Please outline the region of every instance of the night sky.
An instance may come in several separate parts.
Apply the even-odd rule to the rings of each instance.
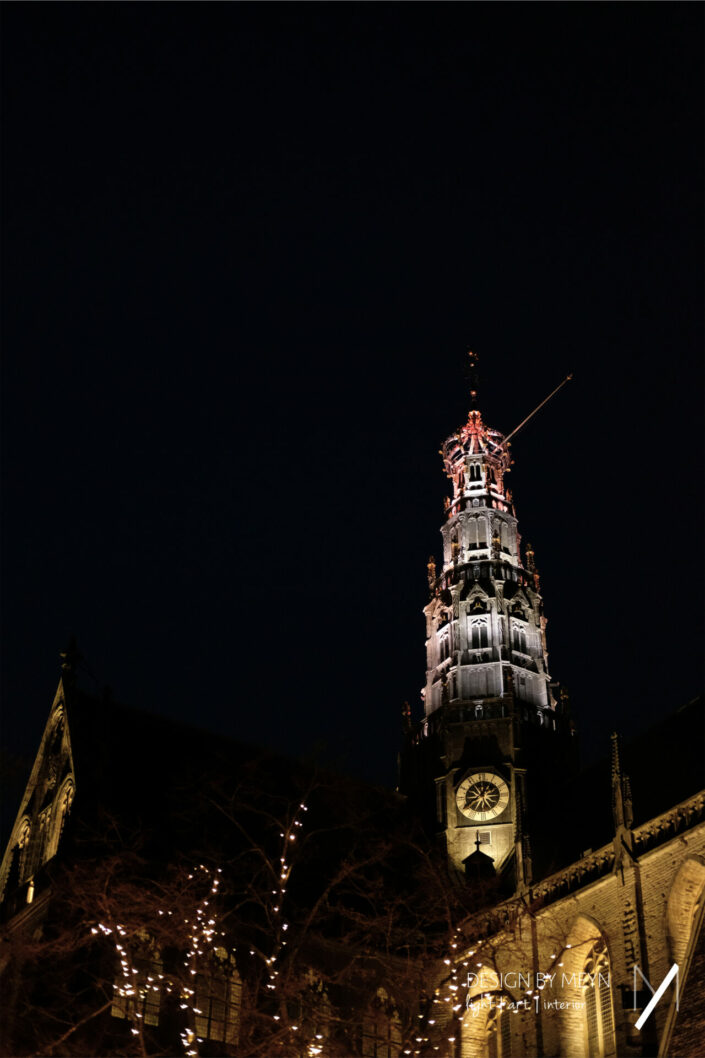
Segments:
[[[119,701],[292,754],[316,752],[348,771],[393,786],[403,701],[422,713],[427,556],[438,553],[446,483],[437,449],[468,415],[467,349],[480,354],[480,406],[487,423],[508,433],[572,370],[576,378],[516,437],[511,484],[524,541],[533,543],[542,580],[552,676],[569,688],[587,759],[606,750],[611,729],[634,734],[698,694],[702,683],[703,597],[703,73],[701,4],[4,4],[4,276],[2,621],[4,742],[13,755],[34,753],[59,677],[58,653],[73,632],[85,657],[85,688],[110,686]]]

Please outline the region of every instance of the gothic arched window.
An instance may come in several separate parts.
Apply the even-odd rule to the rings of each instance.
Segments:
[[[51,804],[44,811],[40,813],[38,821],[39,825],[38,839],[36,857],[36,868],[38,868],[47,860],[48,845],[50,834],[50,828],[52,809]]]
[[[30,854],[31,826],[29,819],[25,819],[20,827],[18,839],[19,859],[19,879],[20,883],[24,881],[28,873],[28,859]]]
[[[64,786],[60,797],[59,810],[61,817],[61,827],[62,831],[67,816],[70,811],[73,802],[75,791],[73,781],[69,779]]]
[[[328,1058],[333,1011],[325,983],[310,967],[300,983],[302,989],[286,1003],[289,1019],[296,1025],[299,1036],[308,1038],[310,1042],[305,1054],[320,1058]]]
[[[478,521],[476,517],[471,517],[468,521],[466,526],[467,540],[467,546],[469,550],[476,550],[478,546],[477,539]]]
[[[241,1002],[242,982],[236,967],[231,964],[225,949],[217,948],[215,954],[217,960],[209,972],[198,974],[195,979],[196,1007],[199,1012],[195,1017],[196,1036],[228,1044],[237,1044],[239,1031],[239,1022]]]
[[[45,860],[49,859],[56,854],[66,821],[72,805],[75,792],[73,782],[69,777],[65,783],[55,801],[55,815],[51,825],[49,837],[47,843]]]
[[[698,857],[685,859],[674,880],[668,897],[667,910],[667,921],[671,960],[682,966],[687,961],[693,945],[697,940],[699,919],[703,912],[703,896],[705,896],[705,864]]]
[[[472,618],[470,628],[470,645],[471,649],[480,649],[488,646],[488,626],[486,620],[479,618]]]
[[[587,976],[583,989],[589,1058],[607,1058],[615,1053],[615,1042],[614,1023],[610,979],[610,964],[606,947],[602,941],[598,941],[591,949],[586,960],[583,971]]]
[[[160,983],[163,967],[160,953],[154,941],[146,931],[142,930],[134,938],[129,950],[123,950],[121,957],[121,970],[116,981],[111,1012],[112,1017],[123,1018],[132,1021],[139,1019],[146,1025],[157,1026],[159,1022],[160,994]]]
[[[527,639],[524,629],[513,623],[512,626],[512,644],[514,649],[524,654],[527,654]]]
[[[511,1031],[516,1014],[508,1009],[511,1000],[508,995],[497,992],[472,998],[462,1022],[461,1033],[460,1058],[512,1058],[512,1042]]]
[[[48,857],[46,855],[50,830],[51,804],[39,814],[34,831],[31,835],[25,857],[24,874],[26,880],[35,874]]]
[[[487,1021],[487,1058],[511,1058],[512,1052],[511,1027],[511,1013],[506,1008],[506,1002],[491,1008]]]
[[[366,1012],[363,1023],[363,1041],[362,1052],[363,1058],[398,1058],[401,1053],[402,1036],[400,1019],[397,1011],[386,992],[383,988],[378,988],[375,999]]]
[[[16,831],[16,840],[10,842],[3,865],[4,869],[0,882],[0,899],[16,890],[26,879],[25,870],[31,835],[31,824],[28,818],[24,816]]]

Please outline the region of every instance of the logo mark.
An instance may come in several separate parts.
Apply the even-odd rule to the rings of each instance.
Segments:
[[[676,983],[675,999],[677,1012],[679,1008],[679,965],[675,962],[656,991],[637,965],[633,966],[634,976],[634,1010],[637,1010],[637,972],[652,994],[652,998],[636,1022],[635,1027],[640,1030],[655,1008],[658,1002],[675,977]]]

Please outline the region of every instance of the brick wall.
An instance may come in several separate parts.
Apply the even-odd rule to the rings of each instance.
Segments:
[[[701,823],[640,856],[636,865],[627,855],[621,868],[539,910],[535,917],[520,913],[513,928],[485,943],[483,950],[496,971],[505,975],[521,969],[557,976],[530,1000],[534,1006],[527,1017],[517,1018],[511,1055],[581,1058],[588,1053],[584,986],[577,978],[594,943],[605,946],[609,962],[613,1021],[616,1049],[606,1050],[605,1055],[632,1056],[647,1054],[655,1056],[669,1016],[669,999],[676,993],[673,985],[639,1033],[634,1024],[639,1014],[624,1007],[623,990],[627,992],[628,1007],[632,1007],[633,967],[636,962],[655,990],[675,961],[684,962],[688,950],[692,950],[697,921],[705,898],[705,823]],[[693,979],[705,982],[705,941],[701,941],[687,979],[687,1001],[674,1021],[673,1041],[684,1049],[667,1053],[687,1056],[705,1053],[705,987],[702,996]],[[482,1058],[486,1051],[475,1021],[463,1053]],[[527,988],[507,988],[516,999],[525,998]],[[555,1000],[569,1005],[563,1008],[552,1006]]]

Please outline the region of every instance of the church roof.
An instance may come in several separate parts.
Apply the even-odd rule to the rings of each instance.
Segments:
[[[637,827],[658,816],[705,788],[705,698],[699,696],[622,745],[620,751],[622,774],[629,778],[633,808],[633,826]],[[567,795],[554,805],[553,870],[575,861],[588,849],[597,849],[611,842],[615,832],[611,795],[611,760],[606,756],[579,772],[568,788]]]
[[[377,814],[380,820],[390,820],[393,806],[400,810],[404,801],[391,791],[327,772],[308,762],[289,758],[266,749],[173,720],[165,716],[106,701],[75,688],[66,694],[66,712],[73,753],[76,789],[75,816],[94,827],[97,821],[113,818],[145,834],[161,850],[222,844],[223,821],[222,803],[240,793],[250,803],[268,796],[293,803],[306,789],[334,787],[348,804],[356,798],[365,802],[367,816]],[[333,810],[337,799],[331,797],[328,812]]]

